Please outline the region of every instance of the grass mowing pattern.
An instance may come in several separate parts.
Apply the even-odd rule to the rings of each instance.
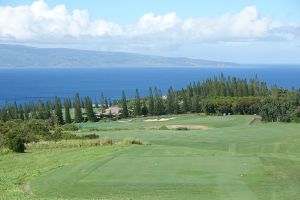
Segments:
[[[260,199],[264,200],[297,199],[300,195],[300,147],[300,124],[267,123],[249,126],[252,116],[209,117],[200,117],[196,115],[183,115],[164,122],[145,122],[141,119],[125,122],[92,123],[80,124],[84,128],[77,134],[91,134],[90,128],[119,128],[123,130],[94,131],[102,137],[109,137],[116,141],[122,142],[124,138],[139,138],[144,141],[149,141],[152,145],[133,145],[125,147],[121,145],[117,145],[109,147],[74,149],[35,150],[30,153],[20,155],[10,154],[1,157],[0,166],[1,181],[6,171],[12,176],[23,170],[16,167],[22,167],[22,161],[33,162],[27,167],[28,175],[20,173],[18,177],[28,177],[20,180],[20,184],[31,180],[27,186],[32,194],[28,193],[27,198],[68,199],[76,198],[83,199],[89,198],[100,199],[194,199],[251,200]],[[211,129],[182,131],[170,130],[157,130],[147,129],[148,126],[181,125],[205,125]],[[23,193],[11,189],[5,193],[8,197],[14,197]],[[6,187],[21,190],[15,184],[10,182]],[[9,176],[8,180],[18,180]],[[42,171],[36,175],[36,170]]]

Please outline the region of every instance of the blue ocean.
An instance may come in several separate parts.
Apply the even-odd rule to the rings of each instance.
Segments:
[[[275,85],[288,88],[300,88],[300,66],[292,65],[276,65],[260,66],[252,65],[250,66],[243,66],[235,68],[143,68],[112,68],[90,69],[20,69],[0,70],[0,104],[9,103],[15,101],[22,103],[32,101],[53,99],[56,95],[62,98],[69,97],[73,97],[76,92],[79,92],[81,96],[91,96],[93,100],[99,101],[100,94],[103,92],[105,96],[113,99],[120,98],[122,90],[125,90],[128,98],[132,98],[137,87],[142,97],[148,94],[149,87],[158,87],[165,93],[170,86],[177,89],[187,86],[190,82],[199,81],[216,76],[221,74],[246,78],[252,78],[257,75],[260,80],[266,81],[269,86]]]

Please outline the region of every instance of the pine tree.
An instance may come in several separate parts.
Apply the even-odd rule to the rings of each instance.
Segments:
[[[104,96],[103,92],[101,92],[100,101],[101,107],[103,110],[107,108],[108,108],[108,102],[106,97]]]
[[[38,101],[37,114],[37,118],[40,119],[46,119],[45,116],[45,108],[44,103],[40,100]]]
[[[79,93],[76,93],[75,97],[74,98],[74,105],[75,117],[74,121],[77,123],[81,123],[83,120],[83,118],[81,108],[81,103],[79,95]]]
[[[174,95],[174,114],[178,114],[181,113],[179,102],[179,99],[177,95]]]
[[[140,116],[142,114],[141,109],[142,111],[141,105],[139,93],[138,89],[137,88],[135,93],[134,108],[134,115],[136,116]]]
[[[200,111],[200,104],[198,95],[195,94],[192,98],[192,112],[197,113],[201,112]]]
[[[24,103],[24,116],[25,120],[29,120],[29,109],[27,103]]]
[[[93,110],[92,101],[91,101],[90,97],[86,96],[84,100],[85,104],[85,107],[87,118],[89,121],[94,122],[96,121],[96,118]]]
[[[106,107],[108,108],[109,107],[113,107],[111,106],[116,105],[116,101],[114,99],[113,103],[110,97],[108,100],[106,98]]]
[[[237,79],[234,77],[233,76],[232,83],[232,88],[231,86],[232,89],[230,90],[234,91],[232,93],[234,97],[235,97],[239,96],[238,87]]]
[[[9,120],[10,118],[8,113],[8,109],[6,105],[3,109],[2,114],[2,120],[5,122]]]
[[[188,113],[190,111],[189,107],[190,109],[190,103],[189,105],[190,101],[189,103],[188,98],[187,92],[183,91],[182,90],[183,101],[182,106],[182,110],[184,113]]]
[[[162,97],[161,90],[158,90],[155,86],[154,91],[154,97],[155,95],[154,102],[154,112],[156,115],[160,115],[164,114],[164,109]]]
[[[167,113],[170,114],[174,114],[174,92],[172,87],[171,86],[168,90],[167,99]]]
[[[154,115],[155,114],[154,105],[154,99],[153,92],[152,88],[149,88],[149,109],[148,110],[150,115]]]
[[[70,123],[72,122],[70,112],[71,102],[69,98],[66,98],[64,102],[65,116],[65,123],[69,124]]]
[[[84,99],[81,99],[81,108],[85,109],[83,108],[85,108],[85,104]]]
[[[60,98],[56,97],[55,98],[55,115],[59,124],[61,125],[64,124],[62,109],[62,106]]]
[[[11,119],[18,119],[19,118],[18,115],[19,115],[18,112],[18,107],[16,101],[15,101],[13,105],[10,107],[9,111]]]
[[[145,116],[148,115],[148,110],[145,100],[143,101],[142,114],[143,115]]]
[[[31,118],[33,119],[37,119],[36,108],[34,103],[32,100],[30,107]]]
[[[25,119],[24,116],[24,111],[22,105],[20,104],[18,108],[19,114],[19,119],[24,120]]]
[[[129,117],[128,109],[127,104],[126,95],[124,89],[122,92],[122,98],[121,102],[122,108],[122,116],[125,118]]]
[[[50,119],[51,118],[51,114],[53,109],[52,110],[53,105],[52,107],[52,103],[50,100],[46,102],[45,110],[45,114],[44,118],[46,119]]]

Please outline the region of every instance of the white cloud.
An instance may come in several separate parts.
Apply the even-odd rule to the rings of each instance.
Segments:
[[[221,16],[210,18],[205,17],[201,18],[196,18],[182,19],[174,13],[168,13],[164,15],[156,15],[152,13],[147,13],[138,20],[136,24],[128,25],[122,25],[101,19],[91,20],[89,14],[86,10],[73,10],[70,14],[64,5],[60,5],[50,8],[44,0],[39,0],[29,5],[14,7],[0,7],[0,41],[5,42],[13,41],[11,42],[44,43],[61,43],[65,41],[71,41],[81,43],[88,41],[97,42],[103,45],[117,47],[116,43],[129,46],[148,47],[155,48],[158,46],[168,46],[192,43],[215,42],[239,42],[237,43],[269,39],[284,40],[293,40],[299,37],[300,25],[296,23],[292,24],[284,24],[273,21],[270,17],[260,16],[255,6],[250,6],[246,7],[236,14],[228,13]]]

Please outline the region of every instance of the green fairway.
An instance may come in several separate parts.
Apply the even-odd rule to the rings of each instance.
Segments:
[[[127,137],[139,138],[152,145],[132,145],[128,146],[119,144],[107,147],[73,148],[40,150],[30,148],[26,154],[9,154],[0,157],[0,194],[4,199],[11,198],[18,198],[75,199],[187,199],[258,200],[300,199],[300,124],[268,123],[249,125],[254,116],[242,116],[208,117],[196,115],[161,116],[157,121],[148,121],[144,118],[135,119],[127,121],[123,120],[114,122],[81,123],[81,130],[76,134],[89,134],[93,133],[110,137],[117,143]],[[162,125],[199,126],[205,126],[205,129],[193,130],[158,130]]]

